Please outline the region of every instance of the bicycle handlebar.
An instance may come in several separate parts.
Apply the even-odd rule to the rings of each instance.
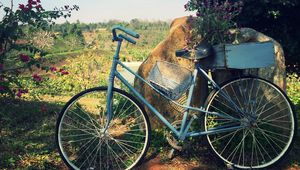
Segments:
[[[113,25],[112,31],[113,37],[113,41],[118,41],[121,39],[119,38],[124,39],[131,43],[136,44],[136,42],[131,38],[125,35],[121,34],[117,35],[116,31],[118,30],[122,31],[131,36],[135,38],[139,38],[140,36],[139,34],[131,30],[118,25],[114,26]]]
[[[133,44],[136,44],[136,41],[129,37],[125,35],[121,34],[118,35],[118,36],[123,39],[124,39]]]

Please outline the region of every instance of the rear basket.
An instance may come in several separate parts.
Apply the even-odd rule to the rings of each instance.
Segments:
[[[192,72],[188,69],[175,64],[164,61],[157,61],[150,71],[148,78],[148,80],[152,86],[153,86],[157,89],[162,93],[173,100],[175,100],[179,99],[182,95],[190,86],[192,82]]]

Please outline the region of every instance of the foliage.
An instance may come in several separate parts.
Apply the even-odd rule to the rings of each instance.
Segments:
[[[300,105],[300,77],[295,73],[291,74],[289,74],[287,78],[287,82],[288,84],[287,88],[287,92],[292,102],[296,105]]]
[[[55,67],[51,67],[52,69],[52,76],[47,73],[43,75],[44,81],[37,86],[34,83],[26,84],[33,89],[31,92],[33,94],[41,94],[46,95],[59,96],[64,95],[71,96],[82,91],[99,85],[100,84],[105,85],[107,77],[109,72],[110,62],[109,58],[103,57],[107,55],[112,55],[112,53],[107,54],[104,52],[99,55],[91,51],[80,55],[75,58],[69,58],[63,61],[67,64],[59,69]],[[69,76],[62,76],[62,74],[66,74]],[[69,70],[70,72],[65,71]]]
[[[192,26],[192,30],[190,42],[193,45],[197,45],[202,39],[212,44],[227,43],[232,42],[232,37],[229,33],[229,29],[236,27],[236,23],[232,20],[242,11],[242,1],[233,3],[231,3],[227,0],[223,1],[215,0],[190,0],[185,6],[186,10],[191,11],[197,11],[195,18],[191,17],[190,19]]]
[[[0,9],[3,9],[4,15],[0,23],[0,33],[1,37],[0,42],[0,95],[5,95],[21,97],[23,93],[28,93],[28,89],[22,85],[22,81],[33,81],[39,84],[42,79],[39,75],[35,74],[31,76],[23,76],[19,73],[29,70],[31,71],[33,68],[46,70],[49,68],[41,65],[41,57],[42,51],[35,46],[33,42],[26,41],[25,36],[26,30],[31,32],[40,29],[45,29],[52,23],[53,25],[53,20],[63,16],[65,17],[70,16],[71,10],[78,10],[77,6],[72,7],[66,6],[63,8],[52,11],[47,11],[43,9],[40,0],[28,0],[27,4],[20,4],[16,10],[13,9],[13,0],[10,7],[6,7],[0,4]]]

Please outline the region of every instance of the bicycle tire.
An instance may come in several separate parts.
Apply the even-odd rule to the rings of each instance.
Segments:
[[[138,165],[145,155],[149,146],[151,129],[148,117],[142,106],[133,96],[122,90],[113,88],[113,117],[106,132],[103,131],[106,121],[106,101],[107,87],[98,87],[86,90],[74,96],[63,108],[58,118],[56,126],[56,140],[60,155],[67,166],[71,169],[130,169]]]
[[[225,83],[221,87],[222,90],[216,90],[210,94],[206,102],[206,111],[217,112],[229,115],[240,120],[238,121],[228,119],[219,116],[207,114],[205,115],[204,126],[206,132],[213,128],[234,126],[239,125],[245,125],[248,127],[227,132],[215,134],[207,135],[207,140],[210,147],[217,156],[227,164],[240,169],[260,169],[269,168],[280,162],[286,157],[294,142],[297,130],[297,118],[292,105],[285,93],[276,85],[262,78],[248,76],[235,79]],[[226,98],[230,96],[233,102],[229,102]],[[253,120],[248,116],[252,115]]]

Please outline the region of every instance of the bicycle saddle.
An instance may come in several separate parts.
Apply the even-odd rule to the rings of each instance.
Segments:
[[[177,50],[176,52],[176,56],[179,57],[180,57],[193,60],[198,60],[203,59],[213,54],[213,49],[211,45],[207,43],[200,43],[194,48],[196,49],[188,50],[190,49],[185,49]]]

